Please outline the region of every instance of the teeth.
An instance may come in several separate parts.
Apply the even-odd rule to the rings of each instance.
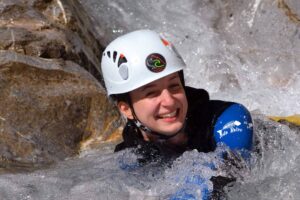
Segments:
[[[168,118],[176,116],[177,111],[174,111],[174,112],[160,116],[163,118]]]

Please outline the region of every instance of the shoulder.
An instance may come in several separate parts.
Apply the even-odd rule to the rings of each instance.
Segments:
[[[207,100],[209,101],[197,103],[191,106],[189,105],[187,118],[186,131],[189,136],[189,147],[193,149],[197,149],[202,152],[207,152],[215,150],[216,144],[213,135],[214,127],[216,120],[229,106],[235,103],[230,102],[215,100]]]
[[[252,149],[253,131],[253,124],[252,120],[251,115],[247,108],[241,104],[235,103],[228,107],[222,112],[218,116],[214,121],[213,130],[214,138],[217,143],[223,143],[227,145],[231,149],[243,149],[250,150]]]
[[[197,89],[189,87],[186,87],[186,92],[189,104],[188,109],[187,119],[186,130],[189,136],[190,148],[195,148],[201,151],[207,152],[215,150],[216,143],[221,141],[216,137],[222,128],[226,128],[225,124],[229,123],[232,121],[238,121],[245,124],[245,119],[250,127],[251,123],[251,117],[249,112],[246,107],[238,103],[234,102],[218,100],[210,100],[207,91],[201,89]],[[252,133],[248,131],[243,127],[244,134],[250,139]],[[228,137],[229,141],[229,135],[226,137],[222,136],[222,141]]]

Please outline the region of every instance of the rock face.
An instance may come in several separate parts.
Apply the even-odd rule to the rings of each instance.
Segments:
[[[85,148],[96,141],[102,141],[108,138],[111,133],[116,131],[120,123],[118,112],[108,101],[104,90],[101,84],[101,75],[99,71],[101,47],[92,34],[92,27],[84,13],[80,12],[80,6],[76,1],[28,0],[2,0],[0,7],[0,138],[0,167],[5,168],[48,164],[77,154],[80,149],[80,145],[84,143]]]

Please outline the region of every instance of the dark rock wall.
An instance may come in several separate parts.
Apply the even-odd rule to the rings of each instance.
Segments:
[[[102,48],[93,35],[93,28],[87,16],[76,1],[28,0],[2,0],[0,7],[0,139],[0,168],[10,168],[18,166],[38,166],[51,163],[77,154],[83,145],[86,148],[106,140],[113,132],[117,131],[120,124],[119,115],[115,108],[107,99],[102,84],[101,74],[99,68]]]

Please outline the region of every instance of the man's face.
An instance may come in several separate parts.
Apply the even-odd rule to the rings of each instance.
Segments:
[[[181,129],[184,124],[187,112],[188,105],[184,89],[181,83],[180,78],[178,72],[172,74],[150,83],[135,90],[129,93],[130,95],[135,113],[138,119],[146,126],[152,130],[160,133],[166,135],[171,135],[175,133]]]

